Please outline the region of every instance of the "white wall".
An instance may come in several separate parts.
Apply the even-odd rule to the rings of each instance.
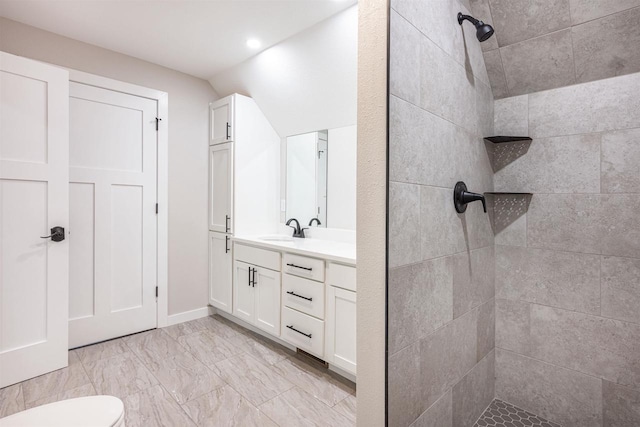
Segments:
[[[296,35],[244,62],[213,77],[209,82],[222,97],[237,92],[253,97],[280,136],[285,137],[325,129],[337,128],[356,124],[357,70],[357,5],[343,11],[307,30]]]
[[[328,134],[328,188],[327,225],[331,228],[356,230],[356,197],[357,135],[356,125],[334,129],[329,129]]]
[[[219,98],[208,82],[185,74],[118,53],[64,37],[0,17],[0,50],[14,54],[167,92],[169,96],[169,315],[204,307],[207,303],[208,264],[207,187],[208,163],[207,155],[208,103]]]

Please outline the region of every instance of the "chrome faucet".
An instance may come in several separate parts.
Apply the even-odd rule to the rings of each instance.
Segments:
[[[309,222],[309,224],[307,224],[311,227],[312,226],[314,221],[317,222],[317,226],[318,226],[322,225],[319,219],[317,218],[312,218]]]
[[[307,228],[303,228],[301,229],[300,225],[297,219],[293,218],[290,218],[286,223],[286,225],[294,229],[292,238],[293,237],[301,238],[305,238],[305,235],[304,230],[308,229]],[[291,221],[292,222],[295,221],[296,225],[295,227],[290,225]]]

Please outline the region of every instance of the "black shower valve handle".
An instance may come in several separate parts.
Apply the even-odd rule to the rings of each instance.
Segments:
[[[483,209],[485,213],[487,212],[485,196],[484,195],[467,191],[466,183],[460,181],[455,184],[454,190],[454,204],[455,208],[458,213],[464,213],[467,207],[466,205],[474,201],[482,201]]]

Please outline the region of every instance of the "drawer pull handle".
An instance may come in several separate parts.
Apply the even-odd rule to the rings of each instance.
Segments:
[[[296,332],[309,338],[312,338],[312,334],[307,334],[298,330],[291,325],[287,325],[286,327]]]
[[[308,267],[304,267],[300,266],[290,263],[289,263],[286,265],[292,267],[309,271],[312,271],[312,268]]]
[[[287,294],[303,299],[310,301],[314,300],[313,299],[312,297],[305,297],[297,294],[292,291],[288,291]]]

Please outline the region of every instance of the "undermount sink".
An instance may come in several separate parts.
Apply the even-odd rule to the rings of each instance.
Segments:
[[[268,236],[263,236],[259,237],[259,239],[265,241],[286,242],[293,242],[293,238],[289,236],[279,235],[272,235]]]

